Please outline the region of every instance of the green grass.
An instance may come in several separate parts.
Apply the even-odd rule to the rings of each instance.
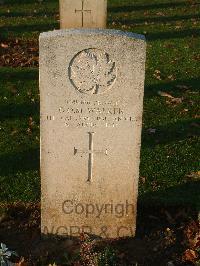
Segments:
[[[200,52],[199,19],[200,4],[198,1],[142,0],[129,1],[109,0],[108,27],[141,33],[145,33],[147,40],[147,56],[143,130],[142,139],[141,166],[140,175],[145,178],[146,182],[140,184],[140,202],[147,204],[189,205],[200,210],[200,178],[196,180],[190,180],[185,177],[200,170],[199,157],[200,144],[199,139],[200,129],[198,125],[199,83],[200,66],[198,61]],[[0,68],[0,197],[0,201],[36,201],[40,199],[39,151],[39,107],[38,68]],[[37,40],[40,32],[54,29],[59,27],[58,14],[58,1],[50,0],[41,2],[28,0],[5,0],[4,4],[0,6],[0,35],[3,40],[20,38],[25,42],[29,39]],[[164,91],[178,98],[183,98],[182,103],[175,105],[167,103],[168,99],[159,95],[157,91]],[[160,71],[160,81],[155,76],[155,71]],[[148,128],[156,129],[155,134],[150,134]],[[183,85],[188,87],[177,88],[177,85]]]
[[[1,185],[0,190],[0,201],[27,200],[34,200],[39,199],[40,190],[39,179],[39,106],[38,83],[38,69],[25,69],[0,68],[0,151],[0,181]]]

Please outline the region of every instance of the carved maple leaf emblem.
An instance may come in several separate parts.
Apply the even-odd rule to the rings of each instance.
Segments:
[[[88,49],[81,52],[72,60],[69,71],[70,79],[73,84],[80,92],[90,94],[99,94],[103,93],[110,88],[113,83],[115,82],[116,78],[116,64],[110,59],[108,54],[100,50],[96,49]]]

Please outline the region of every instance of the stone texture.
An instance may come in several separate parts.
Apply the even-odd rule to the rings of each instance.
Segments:
[[[62,30],[40,34],[40,84],[41,106],[41,166],[42,188],[42,233],[56,235],[75,236],[84,231],[93,235],[105,238],[111,238],[129,236],[134,236],[136,224],[136,211],[138,188],[143,100],[143,90],[144,86],[146,45],[144,36],[112,30]]]
[[[107,14],[107,0],[60,0],[60,25],[61,29],[76,28],[105,28],[106,26]]]

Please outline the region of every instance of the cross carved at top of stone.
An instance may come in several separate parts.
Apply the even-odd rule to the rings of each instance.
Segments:
[[[90,13],[91,15],[92,10],[85,10],[84,8],[84,4],[85,0],[82,0],[82,9],[80,10],[75,9],[75,13],[81,12],[82,14],[82,28],[84,25],[84,13],[87,12],[85,13]]]

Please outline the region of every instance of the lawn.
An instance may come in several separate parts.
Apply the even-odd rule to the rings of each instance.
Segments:
[[[145,0],[137,1],[109,1],[108,14],[108,27],[145,34],[147,39],[147,55],[142,148],[140,173],[141,177],[140,190],[140,199],[152,200],[169,204],[190,204],[200,208],[200,196],[199,172],[198,152],[200,148],[199,139],[200,126],[198,122],[199,78],[200,67],[199,62],[200,43],[198,18],[200,6],[196,1],[152,1],[148,4]],[[1,4],[0,15],[1,56],[0,81],[0,178],[1,186],[0,201],[40,201],[39,147],[39,105],[38,72],[37,62],[34,64],[25,62],[31,59],[30,51],[35,50],[38,54],[38,37],[40,32],[54,29],[59,27],[58,1],[53,0],[39,1],[8,0]],[[15,42],[20,43],[23,48],[15,50]],[[25,50],[28,56],[20,60]]]
[[[181,206],[188,207],[196,211],[200,211],[200,162],[199,157],[200,143],[199,102],[200,45],[200,24],[199,20],[200,2],[193,0],[188,1],[156,0],[149,1],[141,0],[108,0],[108,28],[113,28],[145,34],[147,41],[147,57],[142,142],[139,195],[139,213],[144,208],[159,206],[174,207]],[[38,37],[41,32],[59,28],[59,13],[58,1],[54,0],[1,0],[0,5],[0,157],[0,202],[40,202],[39,145],[39,100],[38,77]]]

